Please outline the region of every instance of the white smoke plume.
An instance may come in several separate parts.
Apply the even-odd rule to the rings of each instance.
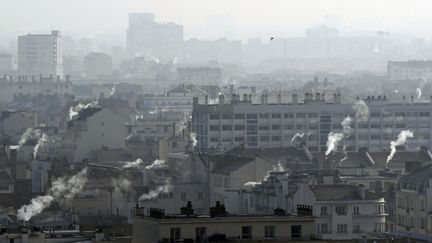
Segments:
[[[46,134],[44,132],[41,137],[38,141],[35,147],[34,148],[33,158],[36,159],[38,156],[38,154],[42,147],[49,146],[49,144],[54,144],[55,142],[55,140]]]
[[[272,170],[267,171],[267,172],[262,181],[250,181],[245,183],[244,186],[249,187],[255,187],[257,185],[261,185],[263,181],[267,181],[270,176],[272,172],[282,172],[286,171],[283,165],[279,162],[274,166],[273,166]]]
[[[413,137],[413,132],[409,130],[402,130],[398,135],[397,139],[393,141],[391,141],[390,146],[390,153],[387,158],[386,163],[386,168],[388,168],[388,163],[392,160],[394,155],[396,151],[396,147],[401,145],[405,144],[407,139]]]
[[[344,134],[348,134],[352,132],[351,125],[350,125],[352,121],[352,118],[349,116],[347,116],[341,123],[341,124],[343,131]]]
[[[420,88],[418,88],[416,89],[417,99],[420,100],[422,93],[422,89]]]
[[[364,122],[368,120],[369,114],[369,108],[366,103],[362,100],[360,100],[356,102],[352,107],[354,109],[355,113],[355,117],[357,121],[361,121]]]
[[[42,135],[42,131],[39,129],[27,128],[26,130],[21,136],[20,140],[19,140],[17,145],[13,146],[10,146],[11,149],[18,149],[25,144],[30,140],[38,140],[40,139]]]
[[[90,103],[86,104],[79,103],[78,105],[74,107],[75,106],[70,107],[69,112],[69,119],[71,120],[73,119],[78,115],[81,110],[89,108],[94,106],[95,105],[94,103]]]
[[[298,139],[303,139],[304,135],[303,133],[297,133],[292,137],[291,142],[291,146],[293,146],[294,142]]]
[[[326,144],[327,148],[325,155],[328,156],[332,151],[336,151],[338,145],[340,141],[341,141],[343,137],[343,133],[338,133],[330,132],[328,135],[328,139]]]
[[[254,187],[258,185],[261,185],[262,183],[263,182],[258,182],[251,181],[247,182],[243,185],[246,187]]]
[[[110,96],[114,96],[116,94],[117,90],[116,86],[114,84],[111,90],[110,95]]]
[[[137,160],[129,162],[127,162],[121,167],[124,168],[136,168],[141,166],[144,162],[142,159],[138,158]]]
[[[150,169],[158,167],[161,167],[166,164],[164,160],[162,160],[156,159],[156,160],[152,162],[153,163],[145,167],[146,169]]]
[[[171,189],[171,180],[169,179],[167,179],[164,185],[159,186],[155,189],[148,192],[140,196],[139,201],[148,200],[150,200],[156,198],[161,193],[168,193]]]
[[[192,145],[191,143],[192,147],[192,149],[193,151],[198,142],[196,138],[196,133],[192,132],[190,134],[190,138]]]
[[[17,216],[18,220],[28,221],[34,216],[39,214],[48,207],[55,201],[62,198],[71,199],[78,193],[82,191],[87,181],[87,168],[85,168],[76,174],[72,176],[66,176],[56,179],[52,184],[52,186],[46,195],[37,197],[32,199],[30,204],[22,206],[18,211]]]

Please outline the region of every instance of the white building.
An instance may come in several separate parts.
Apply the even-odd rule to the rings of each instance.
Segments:
[[[20,75],[36,76],[43,75],[63,76],[63,64],[62,41],[59,31],[52,31],[52,34],[31,34],[23,35],[18,37],[18,71]]]
[[[285,147],[290,146],[292,137],[298,133],[308,134],[304,138],[310,152],[325,151],[329,132],[343,132],[341,123],[347,115],[353,118],[351,135],[340,142],[337,150],[342,151],[342,147],[346,147],[346,151],[357,151],[361,148],[368,147],[370,151],[389,151],[390,142],[396,138],[402,130],[411,130],[415,137],[407,139],[405,149],[408,150],[422,146],[431,148],[432,144],[431,135],[431,115],[432,103],[428,101],[418,102],[405,100],[398,103],[388,101],[385,97],[368,97],[365,101],[370,111],[366,121],[356,120],[352,103],[343,103],[340,95],[334,94],[332,100],[326,100],[324,94],[317,93],[316,95],[306,93],[304,100],[300,102],[298,95],[293,94],[291,103],[282,103],[282,97],[275,103],[268,103],[266,94],[261,96],[261,103],[253,103],[250,95],[245,95],[241,101],[238,95],[228,103],[222,94],[219,98],[219,104],[199,104],[197,99],[194,99],[192,119],[192,131],[197,133],[198,147],[203,149],[220,148],[227,148],[233,145],[243,144],[249,148],[272,147]]]
[[[387,67],[387,74],[388,80],[394,80],[398,81],[403,80],[419,80],[428,81],[432,80],[432,60],[424,61],[419,61],[413,60],[411,61],[389,61]]]
[[[315,216],[316,230],[316,235],[323,240],[346,240],[361,239],[362,237],[371,238],[375,238],[369,234],[385,232],[385,218],[387,214],[384,211],[385,200],[367,191],[365,187],[339,184],[337,185],[312,185],[296,192],[302,194],[302,199],[295,203],[298,208],[305,205],[313,207],[313,216]]]
[[[87,77],[110,76],[112,73],[113,68],[112,63],[112,59],[108,54],[102,53],[98,53],[92,52],[87,55],[84,60],[85,71],[87,75]]]
[[[37,76],[38,78],[37,80],[35,76],[30,77],[20,76],[16,81],[12,77],[0,78],[0,100],[8,103],[13,101],[14,97],[17,97],[21,95],[33,95],[35,96],[39,94],[44,95],[73,95],[73,86],[67,75],[65,80],[58,77],[49,76],[47,77]]]
[[[210,191],[210,205],[214,205],[217,201],[224,202],[228,197],[229,191],[236,191],[247,188],[244,185],[249,182],[259,182],[263,181],[269,172],[273,170],[273,164],[266,160],[259,158],[255,158],[241,157],[229,155],[226,155],[219,158],[213,159],[212,162],[209,185]]]
[[[408,233],[412,233],[422,235],[428,237],[432,237],[432,216],[431,212],[432,208],[432,164],[425,167],[410,174],[400,178],[396,193],[396,231]]]
[[[126,132],[124,120],[120,116],[108,109],[97,107],[90,107],[82,110],[71,120],[67,123],[65,142],[65,149],[72,162],[78,162],[92,160],[94,156],[93,152],[100,150],[120,150],[125,148],[125,139]]]

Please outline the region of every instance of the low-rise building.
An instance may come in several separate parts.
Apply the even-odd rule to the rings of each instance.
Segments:
[[[136,208],[133,226],[133,243],[173,242],[183,241],[184,242],[214,242],[231,240],[236,241],[258,242],[262,241],[279,242],[310,240],[313,236],[314,232],[314,217],[289,216],[285,215],[278,216],[272,215],[230,215],[228,214],[211,217],[210,216],[178,215],[165,216],[163,210],[157,209],[149,209],[148,215],[145,208]]]

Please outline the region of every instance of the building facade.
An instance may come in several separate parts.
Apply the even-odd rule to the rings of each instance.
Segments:
[[[47,76],[51,75],[56,76],[63,76],[63,64],[62,41],[61,36],[59,31],[52,31],[52,34],[31,34],[23,35],[18,37],[18,71],[20,75],[35,76],[43,75]]]
[[[364,100],[370,110],[366,121],[356,120],[352,103],[342,103],[340,95],[335,94],[332,100],[326,101],[324,95],[318,93],[314,96],[306,93],[304,100],[300,102],[297,94],[293,94],[292,103],[282,103],[280,98],[276,103],[269,104],[264,94],[261,98],[261,103],[253,103],[250,95],[244,94],[243,99],[238,96],[231,98],[231,102],[226,102],[223,94],[219,97],[218,104],[200,104],[196,98],[193,104],[192,129],[197,135],[198,147],[204,150],[214,148],[227,148],[233,145],[243,144],[249,148],[272,147],[289,147],[292,139],[296,133],[303,133],[306,144],[311,152],[325,151],[329,132],[343,132],[341,123],[347,115],[354,119],[351,125],[351,133],[340,142],[337,151],[342,151],[343,147],[348,151],[357,151],[361,148],[368,147],[370,151],[378,151],[389,150],[390,142],[395,139],[402,130],[411,130],[414,134],[413,138],[408,138],[405,146],[407,150],[423,146],[431,149],[431,124],[430,111],[432,107],[432,103],[428,101],[422,102],[417,102],[405,100],[398,103],[390,102],[384,97],[369,97]]]
[[[415,60],[411,61],[389,61],[387,67],[387,75],[389,80],[417,80],[430,81],[432,78],[432,61],[428,60],[429,61],[418,61]]]

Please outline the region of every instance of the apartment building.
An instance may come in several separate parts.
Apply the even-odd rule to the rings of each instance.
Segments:
[[[333,185],[312,185],[296,192],[303,195],[303,200],[296,203],[298,208],[299,204],[313,207],[313,214],[316,218],[315,221],[317,238],[325,240],[344,240],[361,239],[363,235],[368,238],[374,238],[373,234],[377,233],[381,233],[385,231],[385,218],[387,214],[385,212],[385,200],[366,190],[365,187],[340,184]]]
[[[52,34],[31,34],[23,35],[18,37],[18,71],[20,75],[26,75],[30,76],[35,75],[45,75],[63,76],[63,56],[62,39],[59,31],[52,31]]]
[[[106,108],[96,107],[90,107],[81,110],[78,114],[69,121],[66,128],[65,145],[65,153],[69,156],[69,161],[78,162],[93,160],[96,151],[101,150],[107,151],[112,150],[120,150],[125,148],[125,140],[123,139],[126,135],[126,130],[124,121],[119,115]]]
[[[146,214],[147,209],[139,207],[135,209],[135,214],[133,226],[133,232],[132,243],[139,242],[145,243],[149,242],[214,242],[237,241],[258,242],[264,241],[277,242],[300,241],[310,240],[314,231],[314,217],[289,216],[283,215],[228,215],[225,211],[217,215],[205,216],[197,216],[193,215],[194,208],[189,204],[192,215],[165,215],[163,210],[151,208]],[[215,208],[223,207],[223,205],[217,205]]]
[[[432,164],[425,167],[410,174],[400,178],[398,186],[396,190],[396,231],[415,233],[418,234],[432,236],[432,216],[431,212],[432,208],[432,191],[431,187],[432,177]]]
[[[421,60],[412,60],[408,61],[389,61],[387,67],[387,75],[389,80],[419,80],[430,81],[432,78],[432,61],[430,60],[425,61]]]
[[[219,96],[218,104],[200,103],[195,98],[193,104],[192,129],[197,135],[198,147],[204,150],[215,148],[228,148],[233,145],[243,144],[248,148],[286,147],[291,145],[291,140],[295,134],[300,133],[305,134],[304,139],[310,152],[316,152],[325,151],[329,132],[343,132],[341,123],[347,115],[353,119],[351,126],[352,132],[339,143],[337,150],[341,152],[344,146],[346,151],[357,151],[361,148],[368,147],[370,151],[378,151],[389,150],[390,142],[395,139],[402,130],[410,130],[414,133],[414,137],[407,140],[405,149],[410,150],[422,146],[430,148],[432,144],[430,134],[431,122],[430,113],[432,102],[414,102],[413,98],[404,100],[398,103],[389,101],[385,96],[369,96],[364,100],[370,110],[367,120],[356,119],[353,103],[344,102],[340,94],[333,94],[332,99],[326,100],[326,94],[315,94],[306,93],[302,102],[297,94],[293,94],[290,103],[283,103],[280,94],[277,102],[269,104],[266,94],[261,95],[261,103],[253,103],[250,95],[244,94],[242,99],[234,93],[229,104],[223,95]],[[403,145],[397,150],[404,150]]]

